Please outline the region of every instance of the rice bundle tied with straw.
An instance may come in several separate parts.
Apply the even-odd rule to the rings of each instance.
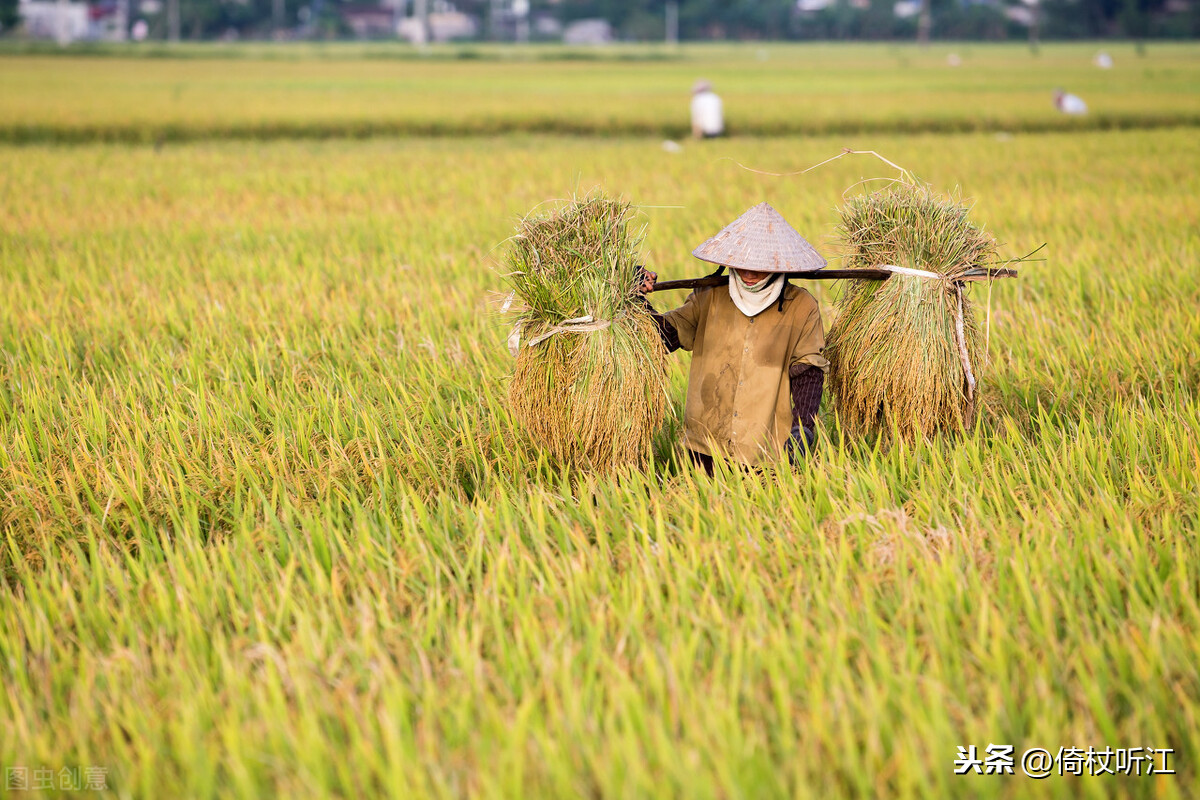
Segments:
[[[522,219],[504,258],[513,290],[525,307],[517,323],[520,341],[509,391],[510,404],[534,440],[560,462],[605,471],[621,466],[646,464],[653,436],[662,423],[666,407],[666,353],[648,307],[635,291],[639,276],[640,230],[634,230],[630,203],[594,194],[574,200],[550,214]]]
[[[837,316],[828,338],[827,355],[831,362],[831,380],[841,427],[854,435],[878,432],[913,439],[970,426],[975,412],[975,376],[982,348],[971,305],[963,295],[961,279],[967,271],[993,263],[997,248],[994,238],[968,220],[968,210],[962,204],[911,181],[899,181],[885,190],[850,198],[842,209],[840,228],[846,247],[845,261],[848,268],[869,268],[890,265],[935,275],[895,274],[886,281],[851,281],[836,304]]]

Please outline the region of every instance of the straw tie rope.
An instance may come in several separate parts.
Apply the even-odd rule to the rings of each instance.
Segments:
[[[531,348],[559,333],[582,333],[599,331],[607,328],[612,324],[612,320],[603,319],[597,320],[590,315],[586,315],[577,318],[566,320],[528,341],[526,346]],[[514,326],[508,338],[508,348],[513,358],[519,353],[522,323],[518,322]]]
[[[531,339],[527,342],[527,347],[532,347],[556,334],[566,332],[580,333],[597,331],[605,329],[612,325],[612,320],[595,320],[590,314],[564,321],[538,336]]]
[[[566,320],[528,341],[526,347],[532,347],[559,333],[567,332],[580,333],[599,331],[608,328],[614,321],[605,319],[597,320],[592,315],[586,315]],[[511,330],[507,340],[507,346],[511,355],[515,358],[519,352],[523,321],[517,321]],[[500,309],[501,314],[507,313],[513,304],[515,297],[515,292],[510,292],[504,300]]]

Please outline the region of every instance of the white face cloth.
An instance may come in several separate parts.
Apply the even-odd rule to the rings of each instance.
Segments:
[[[730,295],[736,307],[744,314],[749,317],[754,317],[778,301],[785,282],[781,275],[773,275],[760,281],[753,286],[746,285],[736,270],[731,270],[729,285]]]

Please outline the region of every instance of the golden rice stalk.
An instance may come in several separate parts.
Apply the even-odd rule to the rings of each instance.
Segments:
[[[666,353],[647,307],[635,292],[640,234],[631,229],[632,210],[629,204],[596,194],[574,201],[548,215],[522,220],[505,258],[511,284],[527,310],[521,315],[521,344],[509,389],[510,403],[530,436],[559,462],[606,471],[625,465],[644,465],[650,458],[652,437],[661,425],[666,411]],[[611,323],[606,328],[585,332],[563,331],[529,347],[529,343],[566,321],[586,316]]]
[[[968,209],[950,197],[936,194],[926,186],[898,183],[881,191],[849,199],[843,208],[840,229],[846,246],[845,263],[849,269],[897,265],[939,273],[943,280],[895,275],[885,281],[851,281],[836,304],[837,315],[827,341],[827,354],[831,362],[831,382],[840,424],[849,434],[893,433],[910,440],[970,426],[975,405],[969,399],[956,328],[959,300],[953,279],[966,271],[995,261],[996,240],[968,220]],[[969,359],[976,376],[981,366],[982,348],[971,305],[964,296],[962,304],[963,333]]]

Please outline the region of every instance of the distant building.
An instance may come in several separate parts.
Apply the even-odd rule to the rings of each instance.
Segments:
[[[479,32],[479,26],[475,17],[459,11],[442,11],[429,14],[429,23],[433,40],[440,42],[475,38]]]
[[[602,45],[613,42],[613,32],[611,24],[605,19],[583,19],[572,22],[566,26],[563,35],[564,43],[570,45]]]
[[[558,38],[562,36],[564,28],[561,22],[554,16],[547,14],[538,14],[533,17],[533,30],[535,34],[542,38]]]
[[[338,12],[341,19],[353,32],[358,39],[389,38],[396,34],[396,15],[393,9],[377,5],[357,4],[346,4],[338,7]]]
[[[1032,26],[1035,18],[1035,12],[1031,7],[1018,5],[1006,6],[1003,10],[1004,16],[1010,21],[1022,26],[1028,27]]]
[[[88,5],[89,28],[87,38],[92,40],[103,41],[123,41],[127,40],[128,22],[128,3],[121,0],[104,0]]]
[[[1032,27],[1036,20],[1038,0],[1021,0],[1017,3],[1003,6],[993,3],[985,3],[1001,9],[1006,19],[1021,26]]]
[[[428,14],[428,39],[435,42],[445,42],[464,39],[472,39],[478,36],[479,26],[475,17],[458,11],[442,11]],[[399,21],[395,28],[395,32],[400,38],[416,45],[425,41],[419,22],[415,17],[407,17]]]
[[[531,0],[488,0],[487,29],[489,38],[501,41],[513,41],[524,42],[530,39],[531,33],[535,31],[533,27]]]
[[[128,4],[122,0],[100,0],[92,3],[58,2],[54,0],[22,0],[19,4],[19,12],[25,37],[37,40],[51,40],[65,44],[77,41],[125,41],[128,37]]]
[[[62,3],[45,0],[23,0],[19,4],[19,11],[24,33],[28,38],[58,41],[63,44],[88,38],[90,28],[89,9],[87,5],[82,3]]]

